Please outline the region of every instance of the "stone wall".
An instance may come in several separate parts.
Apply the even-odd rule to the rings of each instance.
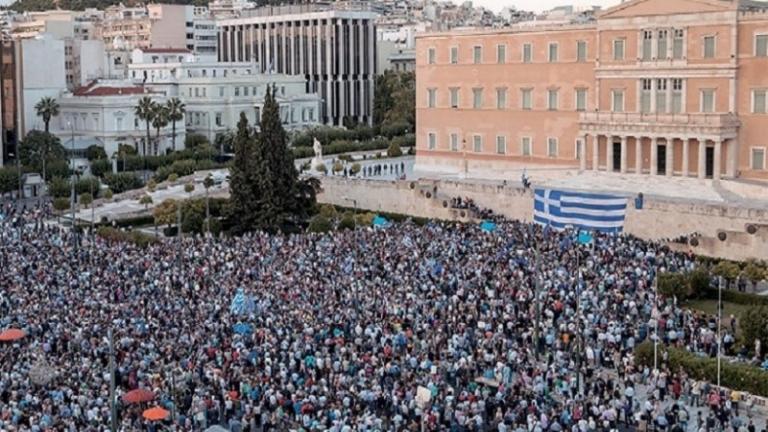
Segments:
[[[679,247],[704,255],[742,260],[753,257],[763,259],[768,256],[768,211],[713,203],[671,201],[658,198],[646,198],[642,210],[636,210],[632,199],[626,215],[625,231],[642,238],[655,240],[672,238],[698,233],[697,246],[683,245]],[[510,218],[528,221],[533,220],[533,191],[515,187],[479,182],[475,183],[439,180],[405,181],[382,181],[325,177],[323,181],[323,191],[318,198],[320,202],[375,211],[384,211],[424,217],[446,219],[463,219],[466,215],[446,207],[446,201],[453,197],[471,198],[481,207],[489,208]]]

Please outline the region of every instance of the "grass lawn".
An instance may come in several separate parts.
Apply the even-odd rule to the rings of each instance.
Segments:
[[[717,300],[693,300],[683,304],[684,307],[695,310],[701,311],[710,315],[715,315],[717,312]],[[741,317],[742,313],[749,309],[749,305],[731,303],[727,302],[723,302],[723,318],[729,318],[732,313],[737,319]]]

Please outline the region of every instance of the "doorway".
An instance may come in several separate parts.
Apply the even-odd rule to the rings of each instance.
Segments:
[[[666,152],[667,148],[666,145],[657,145],[657,173],[660,175],[666,175]]]
[[[713,178],[714,170],[714,147],[706,147],[705,170],[706,178]]]
[[[614,172],[620,171],[621,167],[622,154],[621,153],[621,142],[613,142],[613,157],[612,166]]]

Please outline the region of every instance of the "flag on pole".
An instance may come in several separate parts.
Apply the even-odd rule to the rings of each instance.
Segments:
[[[560,230],[570,226],[580,230],[617,233],[623,231],[627,202],[627,198],[616,196],[590,193],[572,192],[548,189],[536,189],[534,201],[534,221],[545,226]]]

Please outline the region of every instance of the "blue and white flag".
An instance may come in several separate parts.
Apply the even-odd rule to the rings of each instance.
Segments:
[[[255,310],[255,303],[252,297],[246,296],[243,289],[239,288],[236,293],[231,303],[230,308],[230,313],[237,315],[245,315],[253,313]]]
[[[570,227],[582,230],[616,233],[623,231],[627,205],[627,199],[623,197],[591,193],[571,192],[547,189],[536,189],[535,193],[534,208],[534,222],[557,229],[562,229]]]

